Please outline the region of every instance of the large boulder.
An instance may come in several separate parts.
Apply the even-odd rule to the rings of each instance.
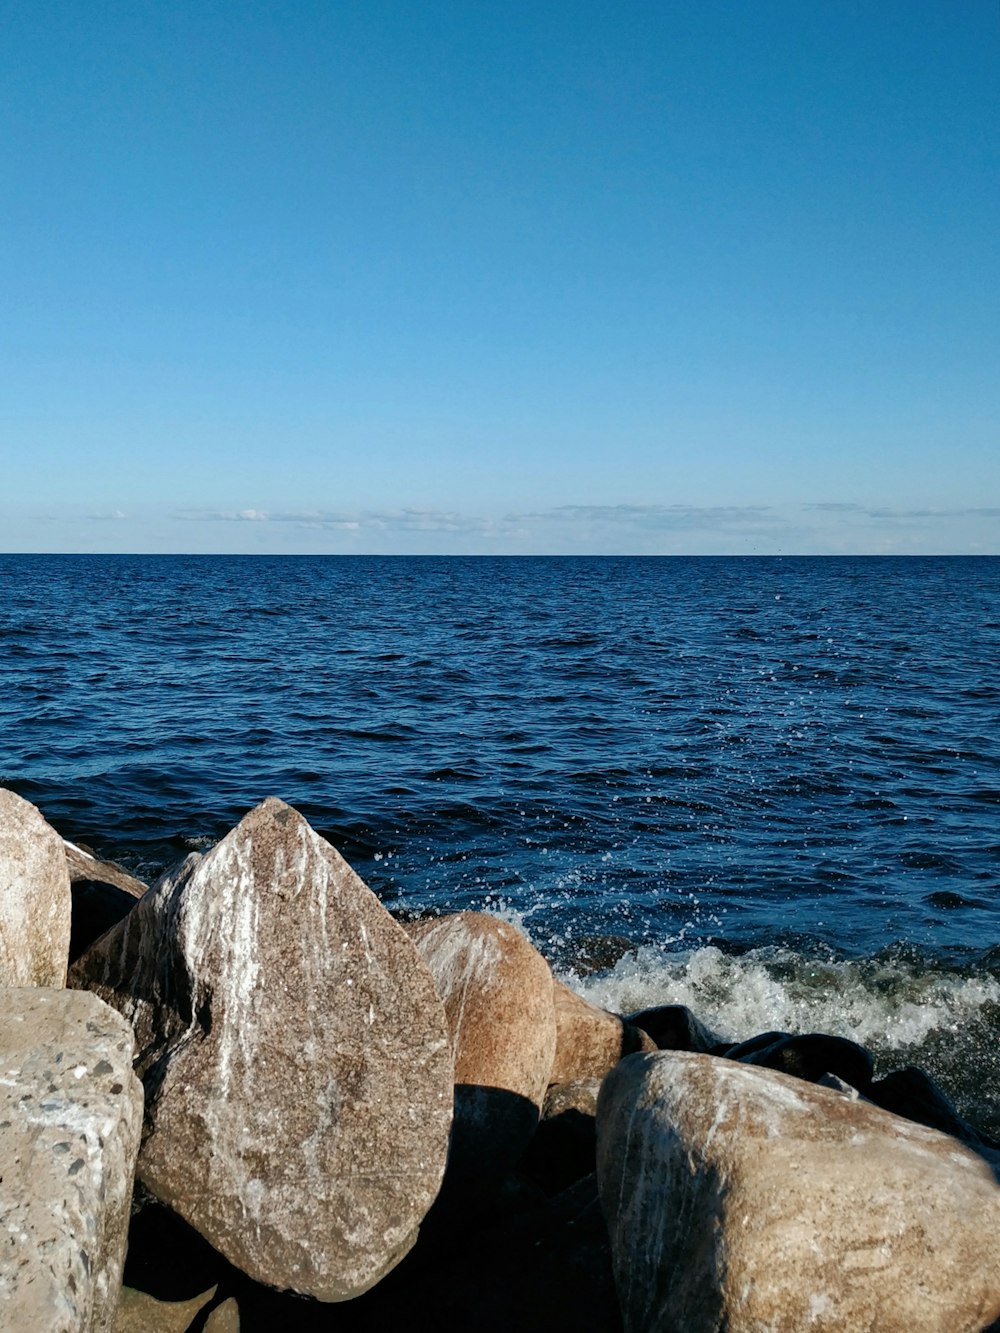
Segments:
[[[142,1087],[132,1071],[134,1040],[130,1025],[93,995],[33,987],[3,989],[0,999],[0,1328],[16,1330],[52,1330],[56,1333],[103,1333],[113,1327],[126,1245],[133,1175],[142,1121]]]
[[[645,1032],[614,1014],[589,1002],[556,978],[553,991],[556,1022],[556,1048],[550,1079],[553,1084],[571,1083],[586,1078],[602,1078],[625,1055],[645,1050],[656,1050],[656,1044]]]
[[[71,970],[71,984],[93,989],[133,1021],[147,1098],[146,1130],[138,1168],[141,1181],[236,1266],[258,1281],[330,1301],[352,1298],[379,1280],[409,1249],[443,1178],[452,1108],[452,1062],[444,1013],[432,978],[409,939],[351,868],[293,809],[272,797],[251,812],[208,854],[189,859],[150,890]]]
[[[1000,1316],[1000,1189],[986,1161],[950,1137],[900,1119],[872,1105],[774,1071],[689,1052],[628,1057],[606,1078],[598,1104],[598,1177],[627,1333],[750,1333],[878,1329],[880,1333],[974,1333]]]
[[[533,1135],[552,1071],[556,1042],[553,978],[548,963],[524,935],[505,922],[486,914],[464,913],[410,923],[406,928],[434,977],[445,1008],[455,1061],[455,1111],[445,1209],[460,1214],[487,1202],[491,1191],[520,1157]]]
[[[8,789],[0,789],[0,985],[58,987],[65,986],[71,926],[71,900],[69,876],[61,838],[33,805]]]

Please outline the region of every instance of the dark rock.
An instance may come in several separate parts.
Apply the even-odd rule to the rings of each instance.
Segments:
[[[625,1021],[647,1033],[658,1049],[665,1050],[673,1049],[707,1053],[718,1050],[721,1039],[698,1019],[690,1009],[682,1005],[662,1005],[627,1014]]]
[[[831,1074],[866,1095],[874,1073],[874,1059],[866,1049],[848,1039],[822,1034],[791,1035],[780,1033],[769,1033],[725,1051],[727,1059],[769,1068],[815,1083],[826,1074]]]
[[[138,900],[131,894],[113,885],[99,881],[81,880],[71,881],[72,916],[69,949],[69,963],[73,963],[84,954],[99,937],[122,921]]]
[[[907,1119],[953,1136],[994,1163],[1000,1166],[1000,1143],[995,1139],[978,1131],[962,1117],[946,1096],[926,1073],[915,1067],[908,1067],[891,1073],[871,1083],[866,1095],[873,1102],[884,1109]]]

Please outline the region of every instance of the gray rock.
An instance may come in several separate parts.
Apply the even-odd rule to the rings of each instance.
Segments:
[[[873,1330],[883,1333],[974,1333],[1000,1316],[1000,1190],[986,1162],[953,1139],[827,1089],[776,1072],[699,1054],[665,1053],[628,1057],[606,1078],[598,1104],[598,1176],[626,1333],[726,1333]]]
[[[113,1327],[125,1252],[134,1169],[142,1121],[142,1089],[132,1070],[133,1033],[123,1018],[92,995],[36,987],[5,989],[0,996],[0,1328],[42,1333],[103,1333]]]
[[[147,1092],[146,1132],[137,1170],[143,1183],[240,1269],[259,1281],[329,1301],[348,1299],[377,1282],[408,1251],[443,1178],[452,1107],[452,1062],[444,1013],[431,976],[410,941],[346,862],[292,808],[270,797],[203,858],[193,857],[146,894],[127,917],[73,966],[70,984],[91,987],[133,1021],[140,1051],[137,1065]]]
[[[71,927],[71,903],[69,877],[61,838],[33,805],[7,789],[0,789],[0,985],[55,987],[65,986]]]

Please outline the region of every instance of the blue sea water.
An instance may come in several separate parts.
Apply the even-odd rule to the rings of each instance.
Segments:
[[[1000,1124],[1000,558],[571,558],[0,556],[0,781],[34,802],[61,832],[149,879],[192,849],[210,845],[268,793],[289,800],[346,856],[393,912],[486,909],[516,920],[579,988],[614,1008],[681,1000],[734,1039],[768,1028],[835,1031],[865,1042],[888,1060],[922,1062],[983,1125]]]

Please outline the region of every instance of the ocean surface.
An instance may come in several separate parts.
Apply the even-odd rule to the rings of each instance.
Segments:
[[[394,913],[482,909],[518,923],[580,991],[615,1009],[682,1001],[724,1036],[739,1040],[767,1029],[835,1032],[872,1047],[883,1070],[912,1062],[926,1068],[981,1129],[1000,1130],[1000,558],[564,558],[0,556],[0,782],[34,802],[60,831],[149,880],[190,851],[208,847],[269,793],[291,802],[342,852]]]

